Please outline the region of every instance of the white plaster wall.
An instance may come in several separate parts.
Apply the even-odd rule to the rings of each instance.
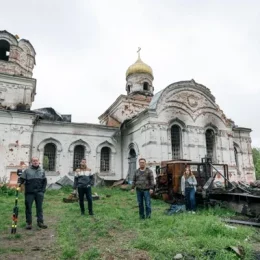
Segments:
[[[8,75],[0,74],[0,102],[1,106],[5,107],[16,108],[17,104],[21,103],[22,104],[28,105],[28,108],[30,108],[32,104],[34,97],[36,86],[36,80],[34,79],[19,77],[12,76]]]
[[[137,74],[133,74],[127,77],[126,90],[128,93],[128,86],[130,86],[130,91],[128,94],[130,93],[137,92],[137,91],[142,92],[153,93],[154,89],[153,84],[153,79],[151,75],[143,73],[139,73]],[[147,91],[144,91],[143,87],[143,83],[146,82],[147,82],[149,86]]]
[[[251,182],[255,181],[256,177],[255,178],[255,173],[253,161],[252,150],[251,143],[250,132],[246,131],[234,131],[234,142],[238,145],[239,149],[238,148],[239,167],[242,173],[244,173],[239,178],[243,181]]]
[[[81,144],[89,148],[85,149],[89,152],[86,156],[88,166],[92,169],[92,171],[99,174],[103,178],[110,180],[117,180],[121,178],[121,150],[120,141],[113,137],[113,135],[117,129],[100,125],[66,123],[41,121],[37,126],[36,124],[33,140],[33,155],[40,157],[41,163],[43,159],[43,150],[45,143],[52,142],[57,146],[56,172],[47,173],[49,182],[54,182],[66,175],[72,173],[73,159],[73,143]],[[112,152],[111,165],[111,173],[100,173],[100,147],[107,146],[111,147]],[[70,151],[69,149],[72,144],[72,148]]]
[[[157,108],[147,113],[127,124],[123,134],[124,138],[123,162],[124,174],[126,176],[128,168],[129,143],[134,142],[138,147],[139,151],[139,155],[147,159],[147,163],[154,167],[164,160],[169,160],[172,158],[170,129],[172,124],[177,124],[183,129],[182,134],[182,158],[200,162],[202,158],[206,156],[206,145],[205,132],[209,127],[215,131],[215,163],[228,164],[230,179],[235,181],[245,179],[246,181],[253,179],[252,160],[252,154],[249,135],[244,133],[244,137],[240,137],[238,142],[241,147],[241,156],[238,158],[241,160],[240,175],[238,175],[238,171],[235,160],[234,151],[233,138],[234,134],[228,120],[216,104],[206,96],[195,89],[190,89],[184,88],[183,91],[178,90],[178,94],[176,97],[174,91],[169,92],[159,100]]]
[[[21,162],[23,162],[28,165],[30,153],[31,133],[32,135],[34,115],[24,113],[20,113],[8,111],[0,110],[0,172],[0,176],[2,179],[5,175],[9,179],[11,172],[16,172]]]

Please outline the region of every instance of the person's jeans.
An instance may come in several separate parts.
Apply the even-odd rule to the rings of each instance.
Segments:
[[[196,209],[195,191],[194,187],[187,187],[189,188],[185,188],[185,198],[186,210],[189,211],[195,211]]]
[[[144,219],[145,218],[144,209],[144,201],[145,203],[145,208],[146,218],[150,218],[151,216],[151,203],[150,194],[149,190],[137,190],[137,198],[139,209],[139,214],[140,218]]]
[[[93,214],[92,202],[92,198],[91,187],[81,188],[79,186],[78,190],[79,198],[79,202],[80,208],[82,213],[85,213],[84,200],[84,195],[86,195],[86,198],[88,202],[88,208],[89,214]]]
[[[43,223],[43,209],[42,209],[44,197],[44,193],[42,192],[38,192],[36,193],[26,193],[25,195],[25,199],[26,217],[26,223],[28,224],[32,224],[32,206],[34,201],[35,201],[36,207],[37,218],[37,222],[39,222]]]

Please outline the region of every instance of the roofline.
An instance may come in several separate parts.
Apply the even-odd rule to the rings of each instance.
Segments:
[[[119,129],[119,127],[116,127],[99,124],[87,123],[68,122],[64,121],[54,121],[42,120],[38,121],[43,124],[49,124],[54,125],[52,124],[59,125],[65,125],[70,126],[68,125],[82,126],[86,126],[102,128],[114,130]]]
[[[36,82],[38,80],[32,77],[28,77],[16,75],[13,75],[4,73],[0,73],[0,76],[12,77],[16,78],[20,80],[21,79],[25,80],[29,79],[27,80],[32,80]]]
[[[126,95],[121,94],[121,95],[117,97],[117,99],[109,106],[110,107],[106,109],[105,112],[98,117],[99,121],[103,116],[104,118],[105,114],[109,114],[108,113],[116,103],[118,103],[122,97],[126,97]]]
[[[231,130],[236,131],[241,131],[248,132],[252,132],[252,129],[251,128],[239,127],[233,127],[233,129]]]

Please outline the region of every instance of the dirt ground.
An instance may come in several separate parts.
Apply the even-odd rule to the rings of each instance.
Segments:
[[[55,231],[54,226],[55,228],[56,221],[52,219],[47,219],[48,227],[47,229],[41,229],[37,227],[36,222],[31,231],[27,230],[23,227],[18,229],[15,235],[10,235],[10,230],[6,230],[1,236],[1,240],[0,244],[1,254],[0,258],[8,260],[27,260],[56,259],[56,250],[54,244],[56,237]]]

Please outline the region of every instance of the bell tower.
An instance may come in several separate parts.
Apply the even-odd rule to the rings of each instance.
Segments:
[[[153,78],[153,73],[152,68],[141,60],[140,56],[140,52],[141,48],[139,47],[137,53],[138,51],[138,57],[137,61],[128,68],[126,72],[126,87],[127,95],[136,95],[153,96],[154,91],[153,82],[154,76]]]
[[[6,31],[0,31],[0,108],[23,111],[30,110],[34,97],[36,93],[36,79],[32,78],[33,74],[33,70],[35,63],[35,59],[36,53],[31,43],[27,40],[23,39],[19,40],[19,35],[14,35]]]

